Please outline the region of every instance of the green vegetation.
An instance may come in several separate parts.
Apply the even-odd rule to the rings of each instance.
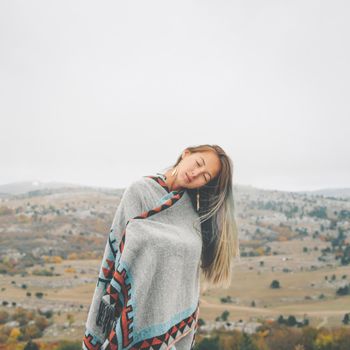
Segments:
[[[219,350],[221,349],[219,345],[219,337],[217,336],[213,338],[204,338],[200,343],[195,345],[195,350]]]
[[[32,274],[34,275],[43,276],[54,276],[55,274],[51,271],[49,271],[45,269],[37,269],[33,270]]]
[[[289,315],[287,319],[283,319],[285,318],[281,315],[280,315],[277,321],[280,324],[284,324],[290,327],[295,327],[293,326],[302,327],[309,325],[309,320],[306,318],[304,318],[304,320],[302,322],[298,321],[294,315]]]
[[[39,350],[40,348],[38,344],[34,342],[31,341],[33,340],[29,340],[29,342],[25,345],[24,350]]]
[[[341,287],[337,289],[336,294],[340,296],[349,295],[350,293],[350,285],[346,285],[346,286]]]
[[[309,212],[309,216],[315,217],[323,219],[327,219],[327,208],[324,206],[317,206],[319,207],[315,207],[312,211]]]
[[[277,280],[273,280],[270,285],[270,288],[274,289],[281,288],[280,286],[280,282]]]
[[[217,319],[214,320],[219,321],[227,321],[228,319],[229,313],[230,312],[226,310],[224,311],[223,311],[221,315],[215,318]]]
[[[346,313],[344,316],[343,320],[341,321],[346,325],[350,324],[350,313]]]

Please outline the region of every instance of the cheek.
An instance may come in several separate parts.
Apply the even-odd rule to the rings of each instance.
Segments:
[[[194,182],[195,186],[198,187],[203,186],[205,183],[204,179],[203,179],[201,177],[197,178]]]
[[[183,160],[182,165],[181,163],[181,168],[186,171],[187,171],[191,168],[192,164],[192,163],[187,160]]]
[[[194,165],[193,164],[188,162],[188,163],[183,164],[182,170],[185,171],[190,172],[195,169]]]

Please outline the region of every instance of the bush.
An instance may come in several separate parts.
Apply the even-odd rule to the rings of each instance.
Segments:
[[[220,300],[222,303],[232,303],[232,301],[231,296],[226,296],[228,297],[221,297]]]
[[[229,315],[229,311],[226,310],[224,311],[223,312],[220,318],[222,319],[220,320],[227,321],[227,319]]]
[[[33,340],[29,340],[29,341],[25,346],[23,350],[39,350],[39,346],[35,343],[31,341]]]
[[[51,271],[49,271],[45,269],[37,269],[33,270],[32,274],[34,275],[41,276],[54,276],[53,272]]]
[[[287,320],[287,325],[290,326],[295,326],[297,323],[295,316],[291,315],[290,315]]]
[[[343,320],[342,321],[343,324],[348,325],[350,322],[350,313],[346,313],[344,316]]]
[[[270,288],[277,289],[275,288],[280,288],[280,284],[278,280],[273,280],[271,283]]]
[[[341,287],[336,291],[336,294],[341,296],[350,294],[350,290],[349,285],[345,285],[347,286]]]
[[[200,318],[198,320],[198,325],[199,327],[206,324],[204,319]]]
[[[35,295],[36,297],[41,299],[42,298],[44,294],[41,292],[36,292]]]
[[[219,337],[217,336],[213,338],[204,338],[198,345],[196,349],[199,350],[220,350],[219,341]]]
[[[239,349],[242,350],[259,350],[257,346],[255,344],[251,336],[244,332],[242,335],[241,339],[239,343]]]
[[[2,324],[6,323],[9,319],[9,313],[3,310],[0,310],[0,324]]]
[[[21,332],[23,333],[17,339],[22,341],[25,340],[29,340],[34,338],[38,338],[42,336],[43,334],[43,333],[36,324],[26,324],[25,326],[21,327]]]
[[[51,318],[53,315],[53,310],[51,310],[43,311],[39,310],[39,314],[40,314],[46,317],[47,318]]]

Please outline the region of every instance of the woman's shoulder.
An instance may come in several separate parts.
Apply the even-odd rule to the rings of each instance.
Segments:
[[[161,195],[158,183],[153,179],[154,175],[148,176],[142,176],[130,182],[128,186],[124,190],[121,201],[124,204],[128,206],[141,205],[140,211],[142,212],[154,207],[155,205],[155,201],[157,201]]]
[[[146,189],[153,185],[155,181],[151,178],[155,176],[156,175],[152,175],[146,176],[146,175],[138,178],[130,182],[130,183],[125,189],[125,193],[131,193],[137,195],[142,195]]]

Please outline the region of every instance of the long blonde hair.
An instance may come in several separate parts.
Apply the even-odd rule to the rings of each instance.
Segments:
[[[197,200],[196,195],[199,190],[199,216],[203,245],[201,261],[201,266],[204,276],[203,291],[212,288],[220,287],[225,289],[229,288],[232,278],[232,267],[233,258],[240,258],[240,253],[237,227],[234,210],[235,209],[232,184],[233,164],[230,158],[220,146],[216,145],[203,144],[198,146],[186,147],[191,153],[209,151],[215,152],[219,158],[221,163],[221,169],[218,175],[205,185],[197,189],[186,189],[190,196],[194,208],[196,208]],[[172,167],[177,166],[182,160],[181,154]]]

